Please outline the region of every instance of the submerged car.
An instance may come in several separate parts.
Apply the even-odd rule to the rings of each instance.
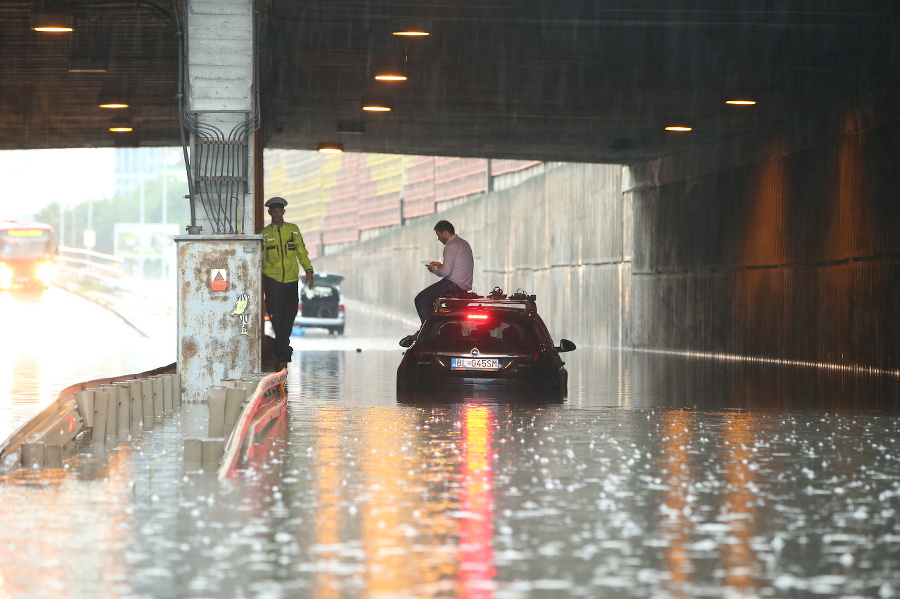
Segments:
[[[299,292],[300,299],[297,316],[294,321],[294,329],[311,328],[326,328],[330,333],[340,335],[344,333],[345,319],[345,306],[340,284],[344,277],[338,274],[328,273],[315,273],[312,287],[304,286]]]
[[[417,335],[401,339],[400,346],[407,347],[397,371],[397,383],[400,390],[436,388],[449,384],[518,386],[531,389],[566,391],[568,374],[559,353],[576,350],[575,343],[563,338],[557,347],[537,311],[534,296],[522,293],[497,299],[491,297],[462,299],[442,298],[436,301],[434,311],[422,325]]]

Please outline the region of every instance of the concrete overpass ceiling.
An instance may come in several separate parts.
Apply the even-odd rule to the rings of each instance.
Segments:
[[[722,2],[718,0],[650,0],[610,2],[507,0],[452,2],[445,0],[260,0],[260,73],[264,133],[267,148],[316,149],[319,143],[338,141],[349,151],[573,161],[628,163],[666,155],[711,140],[726,137],[878,87],[898,75],[900,7],[895,1],[805,0]],[[71,0],[64,4],[76,19],[73,34],[40,35],[29,29],[36,2],[5,1],[0,5],[3,57],[0,61],[0,145],[3,149],[127,145],[180,145],[176,104],[178,57],[168,1]],[[132,106],[123,113],[137,128],[133,136],[115,137],[106,129],[116,114],[96,107],[97,95],[118,88],[131,98]],[[384,63],[401,63],[407,70],[407,82],[375,82],[375,70]],[[393,29],[418,22],[432,34],[421,39],[392,36]],[[361,102],[369,97],[389,101],[392,111],[379,114],[362,113]],[[726,106],[726,97],[750,97],[759,103],[751,107]],[[663,127],[680,123],[694,128],[690,133],[668,133]],[[87,73],[72,66],[102,63],[106,71]]]

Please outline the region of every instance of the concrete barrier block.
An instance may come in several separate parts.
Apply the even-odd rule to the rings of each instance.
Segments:
[[[224,417],[224,427],[225,425],[224,436],[227,438],[231,433],[240,415],[242,406],[247,396],[245,389],[233,388],[226,388],[226,395]]]
[[[144,430],[149,430],[153,428],[154,418],[153,390],[152,385],[152,381],[149,379],[140,379],[141,389],[142,415],[142,422]]]
[[[219,463],[224,455],[225,439],[223,438],[212,438],[208,439],[203,439],[201,446],[201,460],[204,465],[214,465]]]
[[[224,437],[225,415],[226,394],[227,388],[223,386],[213,386],[209,388],[209,398],[208,402],[209,408],[209,414],[208,433],[211,438]]]
[[[201,463],[202,459],[202,440],[198,439],[186,439],[184,442],[184,453],[183,455],[185,463]]]
[[[78,411],[84,422],[84,426],[87,428],[92,428],[93,424],[94,410],[93,406],[94,398],[93,391],[83,390],[75,393],[75,397]]]
[[[156,420],[162,420],[165,412],[164,406],[163,381],[161,377],[157,376],[151,378],[153,401],[154,416]]]
[[[45,445],[44,450],[44,463],[45,467],[54,468],[61,468],[63,464],[63,446],[59,445]]]
[[[22,466],[26,468],[41,468],[45,465],[44,452],[45,444],[38,442],[36,443],[21,443],[21,452]]]

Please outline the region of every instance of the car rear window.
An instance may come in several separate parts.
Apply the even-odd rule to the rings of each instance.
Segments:
[[[423,349],[429,349],[449,351],[466,351],[476,346],[483,353],[500,353],[522,351],[532,348],[535,342],[532,324],[527,320],[513,313],[492,313],[469,314],[458,314],[434,317],[420,335],[419,344]]]

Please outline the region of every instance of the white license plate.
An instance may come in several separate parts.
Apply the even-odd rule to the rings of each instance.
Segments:
[[[493,358],[451,358],[451,370],[499,370],[500,366],[499,359]]]

